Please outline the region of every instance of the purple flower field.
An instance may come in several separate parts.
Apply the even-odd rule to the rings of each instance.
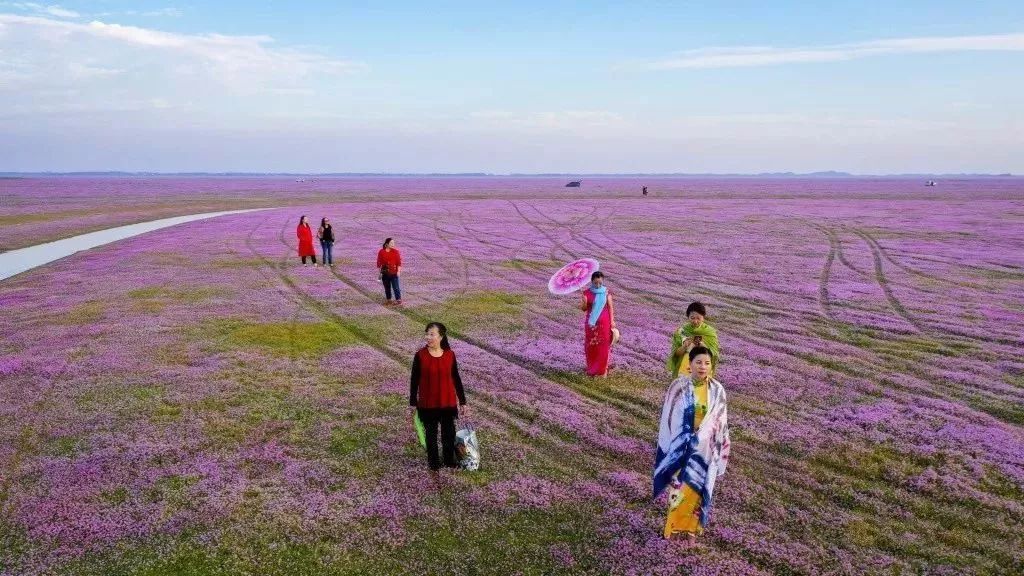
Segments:
[[[490,574],[1011,574],[1024,568],[1024,179],[961,180],[928,190],[911,180],[650,180],[653,197],[639,197],[639,179],[597,179],[567,193],[557,178],[326,179],[304,184],[287,179],[91,179],[0,180],[0,246],[9,249],[105,226],[212,209],[292,205],[164,229],[69,257],[0,283],[0,574]],[[716,487],[715,518],[695,549],[660,537],[666,502],[650,500],[650,476],[670,337],[690,300],[705,301],[723,348],[717,375],[729,392],[732,455],[728,472]],[[407,416],[408,370],[428,319],[448,323],[481,443],[482,470],[431,477]],[[546,281],[563,263],[583,256],[600,260],[622,334],[606,381],[583,377],[582,315],[573,296],[551,297]],[[336,230],[335,270],[299,266],[294,231],[300,214],[332,217]],[[385,236],[394,236],[403,255],[403,308],[385,307],[373,262]]]

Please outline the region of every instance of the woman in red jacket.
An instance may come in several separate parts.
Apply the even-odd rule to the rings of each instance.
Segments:
[[[382,248],[378,253],[376,266],[380,271],[380,277],[384,285],[386,300],[386,304],[391,304],[392,292],[394,293],[395,303],[400,305],[402,302],[401,292],[399,280],[402,262],[400,254],[392,238],[386,238]]]
[[[437,322],[430,322],[425,331],[426,345],[414,355],[410,384],[410,416],[414,417],[418,413],[425,428],[429,467],[435,471],[440,468],[442,458],[444,467],[454,468],[458,466],[455,455],[455,421],[459,415],[465,416],[467,412],[465,395],[455,355],[450,346],[446,334],[446,326]],[[442,456],[438,455],[438,425],[441,430]]]
[[[298,253],[304,266],[306,266],[306,258],[310,257],[314,266],[318,265],[317,264],[312,238],[312,232],[307,217],[303,215],[298,226],[296,231],[298,240]]]

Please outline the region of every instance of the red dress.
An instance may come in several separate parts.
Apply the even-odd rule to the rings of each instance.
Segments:
[[[298,253],[300,257],[315,256],[315,252],[313,246],[311,227],[307,224],[301,224],[297,227],[298,247]]]
[[[588,289],[584,291],[587,302],[587,310],[584,317],[586,370],[587,375],[592,376],[604,375],[608,369],[612,337],[611,327],[612,315],[611,291],[608,292],[608,299],[594,327],[590,327],[588,321],[596,296]]]

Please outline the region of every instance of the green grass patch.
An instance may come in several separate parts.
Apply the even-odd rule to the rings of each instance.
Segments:
[[[443,303],[417,307],[416,312],[421,316],[444,323],[451,330],[465,333],[471,327],[482,327],[492,332],[496,330],[510,332],[522,330],[525,326],[523,315],[526,298],[522,295],[498,291],[482,291],[458,295],[448,299]]]
[[[4,215],[0,216],[0,226],[10,226],[14,225],[35,223],[48,221],[60,218],[60,213],[34,213],[15,215]]]
[[[263,259],[256,257],[234,257],[232,258],[219,258],[212,261],[210,265],[214,268],[221,269],[232,269],[259,268],[265,265]]]
[[[547,270],[554,271],[561,267],[561,264],[552,260],[540,260],[520,259],[516,258],[500,262],[499,266],[510,269],[525,271],[538,271]]]
[[[967,402],[973,407],[1005,422],[1018,425],[1024,425],[1024,405],[1015,402],[993,398],[985,398],[975,396],[968,398]]]
[[[185,304],[192,304],[219,297],[231,296],[232,292],[224,288],[212,287],[191,287],[179,289],[174,289],[163,286],[153,286],[144,288],[132,290],[127,293],[128,297],[133,300],[136,310],[147,313],[161,313],[166,306],[172,303]]]
[[[76,325],[89,324],[97,321],[104,317],[105,311],[105,305],[101,302],[95,301],[91,301],[78,305],[73,308],[59,319],[60,323]]]
[[[183,342],[174,342],[153,348],[151,356],[154,362],[162,365],[173,366],[187,366],[192,364],[192,359],[189,351],[189,347]]]
[[[982,489],[990,493],[1018,502],[1024,502],[1024,488],[993,466],[988,466],[985,473],[980,482]]]
[[[144,258],[146,262],[164,266],[189,266],[193,264],[193,260],[187,256],[183,254],[175,252],[148,252]]]
[[[945,460],[945,455],[940,452],[933,456],[923,456],[900,451],[885,445],[877,445],[869,448],[856,448],[851,446],[841,450],[831,450],[811,456],[809,463],[812,468],[834,472],[839,472],[847,476],[866,482],[898,482],[917,475],[930,466],[940,466]],[[856,488],[864,488],[867,484],[859,484]]]
[[[45,452],[50,456],[61,457],[71,457],[81,452],[83,442],[81,438],[70,436],[63,436],[61,437],[51,438],[47,444]]]
[[[239,349],[256,349],[280,356],[295,357],[300,356],[315,357],[335,349],[359,344],[359,340],[349,331],[331,322],[283,322],[261,323],[238,319],[216,319],[202,323],[196,330],[191,331],[192,335],[212,339],[222,350]]]
[[[340,460],[344,460],[359,452],[370,450],[375,450],[377,441],[382,433],[381,429],[373,427],[357,425],[337,427],[332,430],[328,451],[331,456]]]

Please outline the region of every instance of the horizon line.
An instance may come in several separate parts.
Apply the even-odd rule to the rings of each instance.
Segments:
[[[806,172],[776,171],[772,172],[612,172],[608,173],[590,172],[541,172],[535,173],[519,172],[503,173],[481,172],[289,172],[215,171],[146,171],[90,170],[86,171],[0,171],[0,177],[50,176],[258,176],[317,177],[569,177],[573,178],[596,177],[719,177],[832,178],[891,178],[938,177],[1018,178],[1024,175],[1007,172],[1000,173],[974,172],[944,173],[930,172],[874,173],[853,173],[833,170]]]

